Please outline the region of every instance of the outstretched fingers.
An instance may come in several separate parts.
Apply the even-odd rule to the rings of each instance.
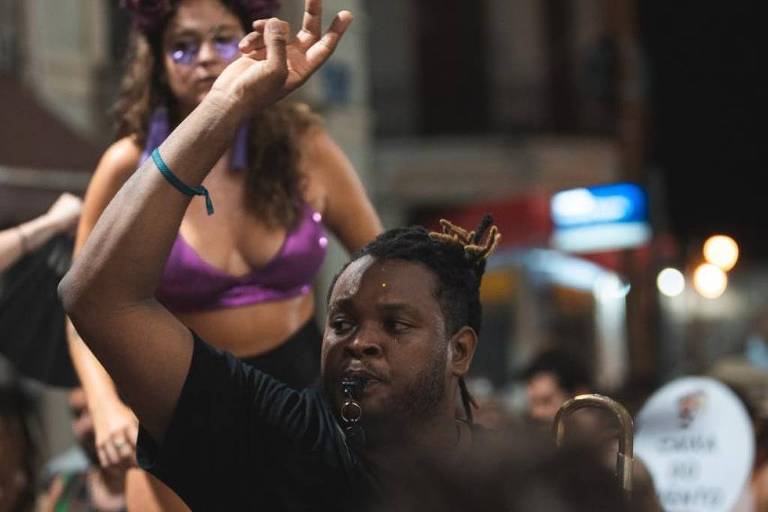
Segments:
[[[345,10],[338,13],[334,18],[329,28],[324,35],[307,49],[306,55],[307,61],[312,69],[316,69],[329,58],[336,48],[341,39],[353,20],[353,16],[350,12]]]
[[[305,0],[305,11],[301,30],[297,33],[297,38],[302,49],[306,50],[320,38],[322,34],[322,0]]]

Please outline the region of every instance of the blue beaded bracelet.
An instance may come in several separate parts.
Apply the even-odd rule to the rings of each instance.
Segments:
[[[214,209],[212,201],[208,191],[204,186],[191,187],[182,182],[169,168],[162,158],[157,148],[152,151],[151,155],[154,162],[158,169],[167,181],[178,190],[184,194],[191,197],[197,195],[204,196],[208,215],[214,214]]]

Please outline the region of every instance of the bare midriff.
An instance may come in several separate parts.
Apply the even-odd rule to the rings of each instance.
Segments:
[[[285,300],[255,304],[236,308],[227,308],[201,312],[175,314],[179,319],[206,341],[216,347],[228,351],[240,358],[255,356],[268,352],[278,347],[299,330],[314,315],[314,299],[312,293]]]

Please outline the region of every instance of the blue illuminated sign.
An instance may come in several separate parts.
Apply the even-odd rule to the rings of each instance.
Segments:
[[[647,200],[644,191],[637,185],[626,183],[614,184],[567,190],[554,195],[551,202],[551,212],[554,223],[557,228],[568,228],[601,224],[631,222],[646,222],[648,218]]]
[[[628,183],[613,184],[567,190],[554,195],[551,201],[550,209],[555,228],[552,242],[555,247],[568,252],[586,252],[636,247],[648,242],[651,235],[648,219],[648,204],[646,194],[639,186]]]

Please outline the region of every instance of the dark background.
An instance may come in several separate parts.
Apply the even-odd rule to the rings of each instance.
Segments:
[[[742,246],[743,261],[768,257],[767,216],[762,212],[766,201],[762,177],[767,161],[762,136],[767,132],[762,105],[767,81],[758,78],[766,58],[765,26],[756,1],[723,2],[663,0],[635,0],[635,29],[642,68],[641,87],[646,95],[647,138],[640,181],[645,181],[661,208],[663,219],[654,219],[661,230],[671,229],[687,257],[700,250],[702,239],[719,231],[732,235]],[[416,22],[417,100],[420,121],[411,132],[390,134],[379,130],[378,135],[426,136],[504,134],[617,135],[619,115],[617,41],[609,35],[596,43],[583,63],[572,55],[574,24],[579,3],[567,0],[542,0],[541,6],[547,77],[542,97],[548,113],[536,124],[493,124],[491,113],[494,106],[489,100],[489,63],[487,40],[477,35],[487,32],[489,14],[483,1],[471,5],[457,0],[421,0],[412,6]],[[600,4],[609,11],[610,2]],[[593,109],[584,115],[584,106]]]
[[[755,2],[674,2],[659,0],[642,0],[638,2],[641,40],[649,62],[651,102],[649,164],[658,168],[666,185],[666,205],[671,227],[683,240],[692,243],[719,230],[733,235],[741,245],[743,258],[748,261],[768,256],[766,197],[763,176],[766,168],[764,99],[767,82],[759,76],[766,61],[765,27],[759,25],[761,19]]]

